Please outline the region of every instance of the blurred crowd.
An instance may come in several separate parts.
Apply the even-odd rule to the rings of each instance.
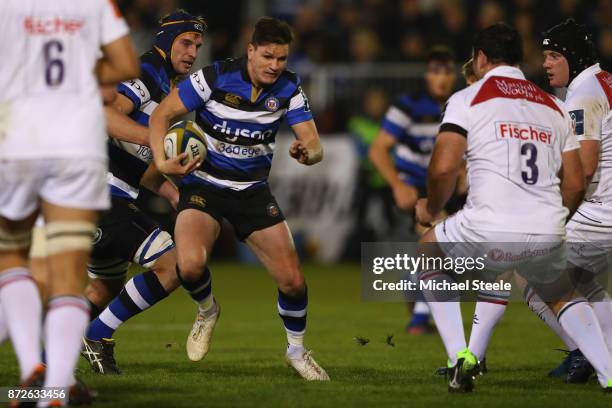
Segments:
[[[493,23],[502,20],[514,25],[522,33],[525,43],[526,71],[539,69],[539,44],[541,31],[571,16],[591,29],[604,66],[610,66],[612,59],[612,0],[518,0],[504,1],[482,0],[227,0],[220,2],[206,2],[190,0],[117,0],[136,35],[144,40],[153,32],[159,16],[179,6],[201,14],[208,20],[210,29],[211,59],[219,59],[242,52],[253,21],[263,13],[285,19],[293,25],[297,41],[292,51],[294,64],[318,64],[342,62],[407,62],[422,61],[430,47],[435,44],[447,44],[455,51],[460,62],[469,57],[471,40],[476,31]]]

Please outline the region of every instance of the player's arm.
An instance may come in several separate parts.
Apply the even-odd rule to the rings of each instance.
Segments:
[[[408,185],[401,179],[393,161],[391,153],[397,143],[397,139],[385,129],[381,128],[373,141],[369,151],[369,157],[374,166],[391,187],[397,207],[403,210],[410,210],[414,208],[415,203],[418,198],[418,192],[415,187]]]
[[[395,186],[404,184],[400,178],[392,158],[391,153],[397,142],[393,136],[384,129],[380,129],[370,147],[368,154],[370,159],[374,166],[391,187],[394,188]]]
[[[567,151],[562,153],[562,166],[560,172],[562,201],[564,207],[568,208],[569,212],[567,219],[569,221],[583,200],[585,192],[585,181],[584,174],[579,152],[579,149]]]
[[[312,165],[320,162],[323,158],[323,149],[314,120],[313,119],[292,125],[291,127],[297,139],[292,144],[289,151],[290,155],[303,165]]]
[[[584,140],[579,142],[580,144],[579,155],[587,185],[591,183],[593,177],[597,169],[600,157],[600,140]]]
[[[442,210],[455,191],[458,179],[460,175],[463,165],[463,158],[467,148],[467,140],[465,135],[452,131],[441,131],[437,137],[428,171],[427,186],[427,210],[435,218]]]
[[[179,95],[179,88],[174,88],[170,93],[153,112],[150,118],[149,125],[149,136],[150,146],[152,150],[155,164],[161,173],[169,175],[177,175],[182,176],[187,174],[196,169],[200,164],[200,158],[197,157],[182,166],[181,161],[187,157],[187,153],[183,153],[173,158],[166,159],[163,143],[163,139],[169,127],[171,121],[175,118],[190,112],[183,103]]]
[[[178,189],[174,183],[164,177],[157,169],[154,163],[151,163],[143,175],[140,182],[141,185],[151,191],[168,200],[172,207],[176,209],[179,197]]]
[[[134,104],[131,99],[120,93],[112,104],[105,106],[105,111],[107,126],[107,131],[110,136],[115,139],[147,146],[149,145],[148,134],[148,129],[144,126],[135,121],[128,116],[134,109]]]
[[[596,173],[600,158],[601,126],[604,116],[604,109],[597,95],[585,95],[579,94],[567,100],[567,109],[572,120],[572,125],[573,133],[580,145],[580,157],[588,187],[593,177]]]
[[[140,74],[140,69],[138,60],[132,42],[127,35],[102,46],[103,57],[98,62],[96,66],[96,75],[100,84],[105,85],[115,84],[122,81],[137,78]]]

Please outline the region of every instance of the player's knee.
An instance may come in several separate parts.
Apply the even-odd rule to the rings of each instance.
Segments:
[[[154,268],[160,259],[169,251],[175,247],[173,240],[169,233],[158,228],[157,228],[145,239],[135,253],[132,261],[148,269]]]
[[[280,291],[290,296],[295,296],[300,294],[304,292],[305,288],[305,281],[304,276],[298,268],[288,272],[278,284]]]
[[[89,251],[91,247],[93,238],[96,228],[94,223],[87,221],[51,221],[46,226],[46,238],[47,246],[46,251],[47,255],[55,255],[59,253],[78,251]]]
[[[207,258],[204,248],[200,253],[196,253],[200,251],[194,251],[183,255],[179,254],[178,259],[177,266],[180,271],[180,275],[183,280],[189,281],[193,281],[198,279],[201,275],[205,267]]]
[[[23,250],[29,248],[32,238],[32,230],[16,231],[12,231],[8,229],[0,228],[0,252],[10,252]]]

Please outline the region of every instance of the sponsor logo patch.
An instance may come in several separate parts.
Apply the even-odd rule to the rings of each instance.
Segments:
[[[189,204],[190,204],[203,208],[205,208],[206,204],[206,199],[200,196],[195,195],[191,195],[189,199]]]
[[[574,110],[569,112],[570,118],[572,122],[572,127],[576,136],[584,135],[584,112],[583,108],[578,110]]]
[[[230,93],[226,93],[224,97],[224,103],[232,107],[238,107],[240,104],[242,99],[240,96]]]
[[[280,212],[279,208],[278,207],[275,203],[270,203],[269,205],[268,203],[267,209],[268,215],[272,216],[270,217],[275,217],[279,216]]]

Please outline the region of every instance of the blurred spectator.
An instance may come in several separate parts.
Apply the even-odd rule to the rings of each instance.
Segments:
[[[603,69],[608,70],[608,71],[612,70],[612,27],[607,27],[601,31],[599,38],[600,59]]]

